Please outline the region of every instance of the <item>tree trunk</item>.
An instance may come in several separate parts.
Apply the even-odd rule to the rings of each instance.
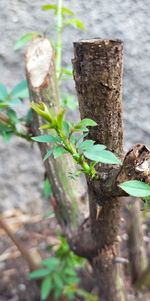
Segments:
[[[96,39],[92,40],[83,40],[74,44],[74,57],[73,61],[74,71],[74,76],[79,103],[81,118],[90,118],[96,121],[98,126],[90,129],[88,138],[92,138],[96,143],[105,144],[109,150],[113,151],[121,157],[123,150],[122,108],[122,95],[121,91],[122,83],[122,53],[123,45],[121,41],[117,40],[103,40]],[[120,214],[121,200],[110,195],[106,198],[96,181],[92,181],[87,178],[89,194],[91,232],[92,238],[96,246],[94,251],[90,256],[90,260],[95,272],[99,288],[100,301],[121,301],[125,300],[125,295],[118,274],[118,269],[115,260],[119,250],[118,235],[120,219]],[[108,165],[99,165],[97,169],[103,169],[103,173],[108,168]],[[97,211],[100,207],[100,213],[97,217]]]
[[[77,218],[77,213],[79,213],[78,206],[80,200],[86,192],[79,178],[76,182],[68,177],[68,172],[76,170],[72,159],[66,155],[62,158],[54,159],[52,156],[44,162],[46,173],[53,190],[53,197],[50,199],[58,221],[64,233],[70,238],[72,231],[76,228],[78,223]],[[58,110],[60,106],[57,88],[58,89],[56,77],[54,56],[54,52],[49,40],[45,38],[37,38],[31,43],[27,49],[25,57],[25,61],[26,75],[29,87],[30,97],[31,102],[33,101],[37,103],[43,102],[48,104],[55,113]],[[34,113],[32,127],[34,136],[42,135],[42,130],[38,130],[43,121],[38,115]],[[45,143],[39,143],[39,147],[43,158],[50,146]]]

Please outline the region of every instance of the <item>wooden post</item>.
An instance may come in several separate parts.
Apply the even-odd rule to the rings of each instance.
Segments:
[[[97,142],[95,143],[105,144],[109,150],[115,152],[118,156],[122,156],[123,148],[122,110],[122,57],[123,43],[118,40],[107,40],[93,39],[91,40],[82,40],[74,44],[74,57],[73,61],[74,71],[74,76],[79,103],[81,118],[90,118],[96,121],[99,126],[91,128],[88,136]],[[126,299],[121,285],[120,288],[120,279],[118,282],[118,275],[117,266],[115,263],[115,257],[118,255],[119,245],[117,237],[119,228],[121,200],[110,195],[106,198],[103,193],[96,184],[97,181],[92,181],[87,178],[89,193],[90,219],[91,227],[91,234],[96,247],[94,253],[91,255],[90,260],[95,272],[99,288],[100,301],[122,301]],[[104,173],[109,167],[105,165],[99,165],[98,169],[103,168]],[[99,216],[97,217],[98,206],[101,208]]]

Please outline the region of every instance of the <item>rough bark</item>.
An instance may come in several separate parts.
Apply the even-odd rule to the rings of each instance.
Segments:
[[[81,115],[81,119],[87,116],[94,119],[98,123],[98,127],[90,129],[90,136],[98,143],[105,143],[109,149],[120,155],[122,154],[123,148],[123,140],[122,117],[121,115],[122,111],[121,97],[122,61],[122,42],[118,41],[100,40],[94,39],[96,40],[87,40],[74,43],[74,53],[75,57],[73,61],[74,69],[74,74],[78,96]]]
[[[79,103],[81,118],[90,118],[96,121],[99,126],[91,128],[88,136],[97,142],[95,143],[105,144],[109,150],[115,152],[118,156],[122,157],[123,147],[122,110],[122,105],[121,101],[122,95],[121,91],[122,83],[122,53],[123,45],[121,41],[103,40],[96,39],[94,40],[83,40],[74,44],[74,57],[73,61],[74,71],[74,76]],[[107,198],[100,188],[95,189],[95,183],[87,178],[89,195],[90,219],[91,233],[95,246],[92,254],[90,254],[90,260],[93,266],[97,278],[99,289],[100,300],[105,301],[121,301],[126,299],[121,287],[121,294],[117,284],[118,274],[117,266],[115,264],[115,258],[118,253],[118,246],[117,237],[119,229],[120,215],[121,200],[109,194]],[[101,208],[99,216],[97,218],[97,211],[99,205]]]
[[[30,100],[36,103],[44,102],[48,104],[51,108],[53,112],[57,112],[59,105],[59,99],[58,95],[55,69],[54,56],[54,52],[50,43],[48,39],[44,38],[38,38],[33,41],[26,51],[25,60],[26,75],[29,87],[30,96]],[[72,229],[76,227],[77,207],[78,202],[84,193],[84,189],[79,180],[75,182],[69,178],[67,172],[71,170],[75,170],[75,167],[71,158],[66,155],[64,155],[63,159],[59,157],[56,161],[51,155],[50,159],[46,160],[44,164],[48,178],[52,186],[53,194],[51,201],[58,221],[61,226],[63,231],[69,236],[71,235]],[[37,114],[34,114],[32,126],[34,135],[35,137],[43,133],[39,128],[43,121]],[[43,158],[50,146],[44,143],[39,143],[41,152]]]
[[[148,184],[150,184],[150,150],[145,145],[141,144],[137,144],[131,148],[127,153],[125,156],[121,169],[118,175],[117,174],[117,179],[116,184],[119,183],[130,180],[140,180],[147,183]]]
[[[140,180],[147,183],[148,184],[150,184],[150,151],[145,145],[141,144],[136,144],[127,152],[125,156],[121,167],[119,166],[114,168],[114,167],[101,167],[99,170],[99,179],[96,181],[94,181],[93,185],[95,192],[98,192],[101,196],[101,194],[106,197],[113,196],[117,196],[119,197],[124,196],[128,196],[127,192],[126,194],[122,189],[120,189],[118,185],[126,181],[133,180]]]
[[[128,243],[128,250],[130,265],[132,283],[135,284],[141,277],[143,273],[146,269],[148,264],[148,260],[145,248],[143,237],[142,223],[139,199],[136,199],[130,198],[127,210],[127,223]]]

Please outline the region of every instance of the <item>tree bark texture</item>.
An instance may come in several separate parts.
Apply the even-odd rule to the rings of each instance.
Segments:
[[[141,277],[143,273],[146,269],[148,265],[148,260],[145,248],[143,237],[142,221],[141,217],[140,204],[140,200],[138,199],[134,199],[130,197],[130,201],[129,205],[127,209],[127,223],[128,243],[128,250],[130,265],[132,283],[135,284]]]
[[[118,40],[105,40],[95,39],[93,40],[82,40],[74,44],[74,57],[73,62],[75,83],[80,107],[81,118],[90,118],[96,121],[98,126],[90,129],[88,138],[91,138],[98,143],[106,145],[108,149],[114,152],[121,157],[123,150],[122,106],[122,57],[123,43]],[[98,283],[100,299],[102,301],[120,301],[125,300],[123,289],[118,280],[118,270],[115,261],[119,249],[117,237],[119,229],[121,200],[116,197],[112,197],[111,193],[106,196],[101,189],[95,186],[95,182],[87,178],[89,195],[90,219],[91,233],[95,246],[93,251],[90,255],[90,261],[95,271]],[[98,171],[102,168],[104,173],[108,166],[104,165],[98,165]],[[96,214],[99,209],[99,215]]]
[[[52,156],[44,162],[46,173],[53,190],[53,197],[50,199],[58,221],[61,226],[64,233],[70,237],[72,231],[77,225],[77,220],[78,204],[85,191],[79,179],[75,182],[68,177],[68,171],[75,171],[75,166],[72,159],[68,155],[64,155],[63,158],[54,159]],[[25,61],[26,75],[28,83],[30,95],[30,100],[36,103],[44,102],[49,105],[54,113],[59,109],[59,100],[57,88],[57,82],[55,68],[55,57],[54,52],[49,40],[45,38],[36,38],[27,49],[25,57]],[[34,113],[32,126],[33,130],[33,135],[36,136],[43,134],[39,128],[43,121],[38,115]],[[41,151],[42,158],[50,148],[50,145],[45,143],[39,143],[39,147]]]

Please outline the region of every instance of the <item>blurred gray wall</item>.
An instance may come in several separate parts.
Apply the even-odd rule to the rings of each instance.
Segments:
[[[64,4],[77,13],[76,14],[85,23],[87,30],[83,32],[70,28],[65,29],[64,38],[64,63],[70,63],[73,53],[72,42],[84,38],[92,38],[96,37],[107,38],[118,38],[124,40],[124,85],[123,89],[124,101],[125,146],[130,147],[133,143],[142,142],[150,145],[149,137],[150,131],[150,25],[150,0],[139,1],[137,0],[93,0],[89,1],[85,0],[66,0]],[[29,31],[36,31],[47,32],[50,37],[54,38],[54,29],[52,13],[41,11],[40,6],[51,2],[39,0],[34,1],[24,0],[0,0],[0,34],[1,38],[0,51],[0,81],[6,84],[11,88],[19,81],[24,78],[23,51],[17,52],[13,51],[14,44],[19,37]],[[9,208],[15,206],[19,206],[23,209],[36,210],[39,206],[41,195],[41,182],[43,175],[42,163],[39,153],[37,149],[30,146],[22,140],[13,138],[11,142],[5,145],[0,138],[0,208]]]

